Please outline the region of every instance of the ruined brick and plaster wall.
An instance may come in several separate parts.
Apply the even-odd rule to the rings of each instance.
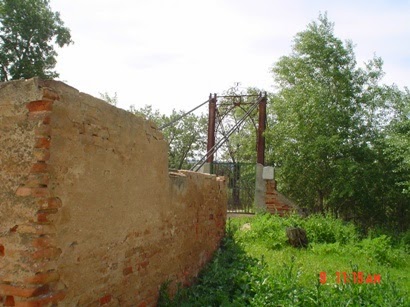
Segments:
[[[63,306],[148,306],[155,305],[160,285],[168,280],[188,285],[216,249],[223,235],[226,216],[226,189],[223,179],[208,175],[182,171],[168,174],[167,159],[167,146],[160,133],[153,124],[58,82],[33,79],[0,84],[0,305],[13,306],[42,306],[57,303]]]
[[[281,193],[277,191],[277,184],[275,180],[265,180],[266,187],[265,200],[266,207],[266,211],[272,214],[276,214],[282,216],[288,215],[290,214],[297,213],[301,214],[299,207]]]

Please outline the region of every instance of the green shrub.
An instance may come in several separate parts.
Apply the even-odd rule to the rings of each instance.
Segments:
[[[402,248],[405,252],[410,253],[410,230],[408,230],[403,234],[402,235],[400,239],[400,248]]]
[[[305,228],[308,238],[309,242],[320,243],[335,243],[346,244],[354,242],[358,240],[358,234],[356,229],[353,224],[344,222],[338,219],[335,219],[330,216],[313,215],[302,221],[301,227]]]
[[[395,267],[399,267],[405,264],[405,252],[398,248],[393,248],[391,241],[391,238],[385,235],[381,235],[381,236],[373,238],[366,238],[357,244],[360,253],[364,256],[366,256],[369,262],[375,261],[382,265],[386,265]]]

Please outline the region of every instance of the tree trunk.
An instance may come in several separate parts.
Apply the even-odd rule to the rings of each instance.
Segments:
[[[323,191],[319,190],[318,191],[318,196],[317,205],[317,209],[315,211],[318,213],[324,213],[324,195]]]

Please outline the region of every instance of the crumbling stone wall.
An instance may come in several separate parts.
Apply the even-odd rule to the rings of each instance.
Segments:
[[[152,306],[157,302],[159,286],[168,280],[188,285],[217,248],[223,235],[226,216],[226,186],[222,178],[186,171],[168,174],[166,143],[154,124],[74,89],[60,82],[31,79],[0,84],[0,304],[8,306],[39,306],[55,304],[66,306]]]

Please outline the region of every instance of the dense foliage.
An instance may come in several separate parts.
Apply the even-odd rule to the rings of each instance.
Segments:
[[[333,25],[326,17],[321,15],[318,20],[309,24],[306,30],[296,34],[291,55],[282,57],[272,68],[278,92],[272,96],[270,108],[270,128],[267,132],[268,146],[273,148],[269,157],[270,162],[276,164],[280,188],[300,205],[310,208],[314,212],[332,211],[337,216],[356,220],[366,227],[385,223],[386,227],[404,230],[408,227],[410,198],[408,192],[409,175],[409,117],[410,95],[407,89],[403,92],[394,86],[381,85],[383,75],[382,60],[376,57],[368,62],[363,69],[357,66],[351,42],[344,43],[334,35]]]
[[[206,148],[207,118],[205,115],[201,115],[189,114],[165,129],[162,129],[164,136],[168,143],[169,153],[168,151],[169,164],[169,168],[174,169],[190,169],[194,161],[198,160],[204,153],[204,148]],[[153,110],[152,106],[149,105],[138,109],[131,105],[130,111],[137,115],[143,116],[154,122],[159,128],[174,121],[185,113],[184,111],[179,111],[173,110],[170,115],[161,114],[158,110]]]
[[[172,300],[163,287],[159,306],[408,306],[410,302],[407,290],[410,286],[409,243],[405,236],[393,240],[387,235],[374,233],[366,237],[362,238],[353,224],[346,224],[330,217],[314,216],[304,220],[298,217],[282,218],[270,215],[258,215],[253,218],[231,220],[228,225],[227,235],[221,247],[216,253],[214,258],[199,276],[196,284],[188,289],[180,289]],[[284,229],[289,226],[302,226],[306,229],[310,243],[307,249],[296,249],[288,245]],[[350,283],[344,283],[343,278],[338,281],[336,277],[337,272],[341,273],[346,272],[350,278]],[[353,272],[362,272],[367,280],[353,282]],[[325,284],[320,283],[320,272],[326,273],[327,277]],[[381,276],[381,283],[373,283],[376,274]]]
[[[59,13],[51,10],[48,0],[0,0],[0,81],[5,81],[23,78],[29,78],[37,76],[44,78],[54,78],[59,75],[53,70],[56,64],[56,59],[57,53],[54,48],[54,44],[62,47],[72,43],[69,29],[65,27]]]

